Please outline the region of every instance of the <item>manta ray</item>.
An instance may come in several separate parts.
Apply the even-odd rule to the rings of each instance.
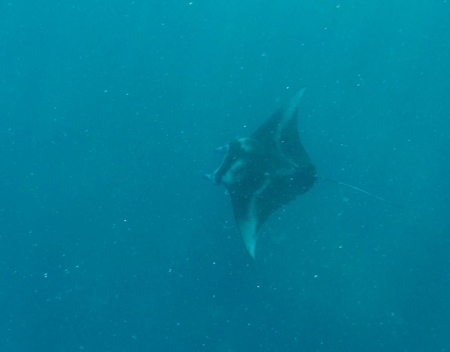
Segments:
[[[230,195],[235,219],[239,230],[242,235],[246,248],[251,257],[255,260],[255,246],[261,227],[273,213],[299,196],[310,190],[318,179],[332,182],[366,194],[398,208],[403,207],[357,187],[338,181],[316,175],[316,170],[302,144],[298,132],[298,105],[305,90],[305,86],[274,113],[249,137],[234,140],[224,146],[214,149],[216,153],[225,154],[223,162],[214,173],[202,175],[214,184],[224,186]]]
[[[298,131],[298,104],[306,88],[302,89],[272,115],[250,136],[232,141],[222,147],[216,148],[214,151],[225,155],[223,162],[215,172],[203,176],[214,184],[224,186],[230,195],[235,219],[239,230],[243,238],[247,250],[251,257],[255,260],[255,247],[260,229],[270,216],[281,207],[291,202],[298,196],[303,194],[313,187],[314,183],[320,178],[316,176],[316,170],[301,142]]]

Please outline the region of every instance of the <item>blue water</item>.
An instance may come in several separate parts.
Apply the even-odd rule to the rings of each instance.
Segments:
[[[11,1],[0,4],[0,350],[5,352],[138,351],[450,351],[450,117],[450,1],[384,0],[374,2],[348,1],[145,1],[139,0]],[[263,229],[256,248],[256,263],[249,257],[235,226],[229,199],[224,190],[203,180],[200,175],[214,170],[222,159],[211,151],[234,138],[248,135],[304,84],[307,88],[301,104],[300,136],[320,175],[349,183],[402,205],[402,210],[334,184],[318,182],[312,190],[272,216]]]

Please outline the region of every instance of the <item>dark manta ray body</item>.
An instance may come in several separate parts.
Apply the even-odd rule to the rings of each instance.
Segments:
[[[304,87],[288,102],[277,111],[258,129],[251,136],[235,140],[214,151],[226,154],[222,164],[213,174],[204,176],[215,184],[222,185],[227,189],[231,198],[234,214],[239,230],[242,235],[248,252],[254,258],[255,246],[259,231],[271,214],[281,207],[293,201],[296,197],[305,193],[312,187],[317,179],[315,169],[300,140],[297,127],[298,104],[305,89]]]

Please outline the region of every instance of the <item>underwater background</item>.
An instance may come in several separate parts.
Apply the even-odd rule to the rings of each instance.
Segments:
[[[53,1],[10,0],[0,3],[0,348],[1,352],[142,351],[450,351],[450,2],[445,0],[315,1],[207,1],[79,0]],[[264,226],[256,247],[256,262],[248,255],[235,225],[230,200],[224,189],[208,183],[200,176],[217,168],[222,159],[211,151],[237,137],[248,136],[303,85],[308,87],[301,101],[299,134],[320,176],[348,183],[401,205],[401,209],[338,185],[320,181],[306,194],[273,215]]]

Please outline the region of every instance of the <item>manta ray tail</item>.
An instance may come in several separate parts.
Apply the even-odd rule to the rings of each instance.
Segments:
[[[373,197],[381,201],[401,209],[403,209],[403,207],[397,204],[391,202],[383,198],[364,190],[354,186],[338,181],[322,177],[317,177],[317,179],[323,180],[337,184],[343,186],[350,188]]]

